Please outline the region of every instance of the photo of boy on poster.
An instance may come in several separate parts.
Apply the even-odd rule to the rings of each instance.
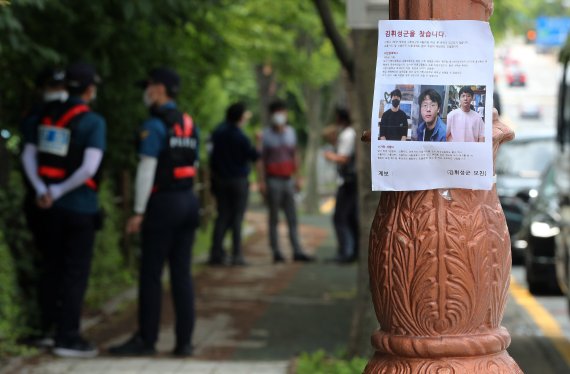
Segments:
[[[482,85],[443,85],[401,84],[399,85],[383,85],[384,97],[380,102],[378,117],[378,123],[379,129],[378,140],[395,141],[405,140],[418,141],[457,142],[484,142],[486,86]],[[394,132],[394,128],[390,127],[391,122],[386,120],[386,112],[390,117],[401,111],[406,114],[408,127],[406,139],[403,138],[403,133],[398,132],[396,137],[387,135]],[[393,100],[401,98],[397,104],[395,108]],[[444,135],[440,135],[442,130]]]

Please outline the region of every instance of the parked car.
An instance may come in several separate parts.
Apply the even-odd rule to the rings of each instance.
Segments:
[[[545,173],[541,184],[537,192],[536,198],[532,199],[527,213],[515,238],[519,246],[524,249],[524,260],[526,271],[526,278],[529,291],[534,294],[555,293],[560,293],[555,266],[555,256],[557,244],[557,237],[561,234],[562,217],[560,213],[559,186],[556,182],[557,174],[557,168],[552,164]]]
[[[510,87],[511,86],[525,86],[526,84],[526,74],[517,66],[512,66],[507,69],[506,76],[506,80]]]
[[[543,130],[545,131],[517,132],[514,141],[503,144],[499,150],[496,161],[497,186],[497,192],[506,217],[507,223],[511,238],[511,245],[514,263],[522,263],[526,243],[517,241],[516,236],[520,229],[524,218],[528,211],[529,201],[537,196],[542,174],[551,162],[556,152],[555,131]]]
[[[520,112],[519,111],[520,115],[521,118],[532,119],[540,119],[541,115],[541,110],[539,105],[534,103],[530,103],[522,106],[521,105]]]
[[[559,234],[555,236],[555,256],[554,260],[556,277],[561,291],[566,294],[569,300],[569,308],[570,306],[570,151],[566,148],[557,159],[553,166],[554,172],[554,182],[557,194],[556,199],[559,205],[559,218],[556,227],[560,230]]]

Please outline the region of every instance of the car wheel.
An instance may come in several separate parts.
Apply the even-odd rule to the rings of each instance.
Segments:
[[[533,265],[532,260],[526,259],[525,263],[526,273],[526,279],[528,287],[529,292],[534,295],[561,295],[562,293],[557,281],[555,274],[552,274],[552,277],[546,280],[538,280],[534,278],[532,274],[535,274],[538,270]]]
[[[530,281],[532,282],[528,282],[528,290],[531,294],[536,295],[545,295],[550,294],[552,293],[551,288],[548,283],[544,282],[534,282]]]

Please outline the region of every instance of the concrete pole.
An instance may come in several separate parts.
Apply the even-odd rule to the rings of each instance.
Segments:
[[[371,291],[377,318],[381,327],[371,338],[376,353],[366,367],[365,373],[439,373],[443,374],[492,373],[523,373],[506,351],[510,343],[510,335],[501,325],[508,294],[511,262],[510,241],[504,215],[494,188],[490,191],[455,189],[450,191],[451,199],[445,198],[439,190],[382,193],[370,234],[369,270]],[[390,0],[391,19],[457,19],[488,20],[492,12],[493,1],[477,0]],[[495,156],[500,144],[513,138],[513,132],[499,121],[496,112],[493,119],[493,148]]]

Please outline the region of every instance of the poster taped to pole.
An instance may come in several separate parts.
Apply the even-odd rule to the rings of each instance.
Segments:
[[[493,183],[492,138],[494,40],[488,23],[479,21],[380,21],[378,52],[371,128],[372,144],[371,160],[372,168],[372,189],[376,191],[407,191],[443,188],[458,188],[491,190]]]

